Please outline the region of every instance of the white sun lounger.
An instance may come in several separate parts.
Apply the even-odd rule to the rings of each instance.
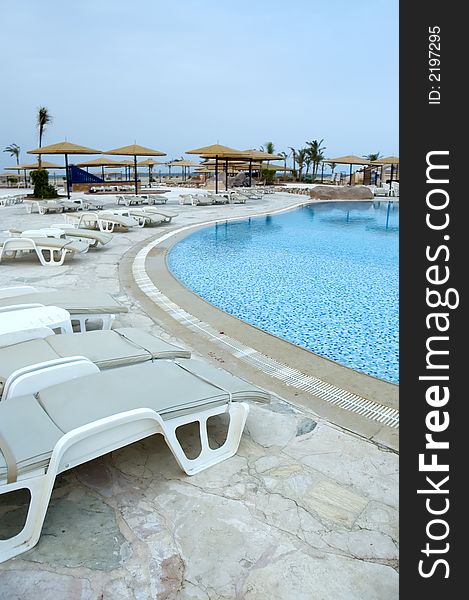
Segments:
[[[23,303],[14,307],[6,306],[0,308],[0,345],[8,344],[11,339],[18,339],[18,336],[12,334],[28,330],[42,328],[59,329],[64,333],[73,333],[70,315],[66,310],[60,307],[52,306],[45,306]]]
[[[8,258],[16,259],[20,255],[35,252],[42,266],[62,266],[67,255],[73,256],[76,253],[82,253],[88,250],[89,244],[84,242],[50,238],[45,237],[13,237],[0,242],[0,262]]]
[[[99,198],[73,198],[71,201],[79,205],[82,210],[102,210],[107,203],[105,198],[97,199]]]
[[[110,211],[98,211],[96,212],[84,212],[78,215],[66,215],[66,222],[73,224],[78,228],[98,229],[103,232],[111,233],[116,230],[127,231],[131,228],[138,226],[136,219],[120,216]]]
[[[148,197],[148,203],[149,205],[160,204],[166,204],[167,202],[167,197],[157,194],[149,194]]]
[[[128,312],[128,308],[117,301],[107,293],[84,289],[40,292],[31,286],[16,287],[0,289],[0,307],[12,306],[28,304],[39,304],[47,306],[58,306],[70,313],[72,323],[78,323],[81,332],[86,331],[88,321],[101,321],[103,329],[110,329],[116,314]]]
[[[118,204],[122,203],[128,206],[140,204],[144,204],[145,203],[149,205],[160,204],[166,204],[167,200],[165,196],[157,194],[149,194],[144,193],[137,195],[129,195],[117,196]]]
[[[239,203],[245,204],[247,200],[247,198],[244,194],[240,193],[230,193],[229,200],[228,200],[230,204]]]
[[[26,195],[7,195],[9,196],[4,196],[0,197],[0,206],[10,206],[22,203]]]
[[[164,218],[164,222],[171,222],[172,218],[177,217],[179,213],[164,208],[152,206],[150,206],[139,209],[145,211],[145,213],[160,215]]]
[[[85,229],[76,229],[73,225],[65,223],[51,225],[37,230],[26,230],[19,228],[13,228],[8,230],[12,237],[28,237],[33,235],[36,237],[50,237],[58,239],[71,239],[82,242],[87,243],[90,248],[95,248],[100,245],[104,245],[110,242],[112,238],[112,234],[106,234],[102,232]]]
[[[26,207],[27,213],[34,213],[36,212],[43,215],[49,213],[60,213],[64,210],[63,206],[59,204],[56,200],[28,200]]]
[[[165,222],[165,217],[157,212],[148,211],[148,208],[141,208],[129,207],[126,212],[129,216],[134,218],[138,220],[140,226],[151,226],[158,225]]]
[[[121,195],[117,196],[117,204],[120,205],[121,203],[128,207],[132,205],[140,205],[146,202],[146,198],[142,196],[138,195]]]
[[[83,357],[74,357],[45,363],[21,370],[13,375],[0,403],[0,495],[22,489],[29,490],[31,499],[24,527],[16,536],[0,541],[0,562],[27,551],[38,542],[56,477],[59,473],[154,434],[162,434],[177,462],[187,474],[192,475],[233,456],[237,451],[249,409],[246,400],[269,401],[268,394],[244,381],[209,365],[194,360],[160,361],[118,368],[100,372],[97,366]],[[190,459],[184,452],[176,433],[179,427],[194,422],[199,426],[201,449],[198,458]],[[207,419],[220,414],[230,415],[226,441],[219,447],[212,449],[208,440]]]
[[[189,194],[180,194],[179,197],[179,204],[181,205],[190,204],[188,205],[193,205],[195,204],[194,200],[193,195]]]
[[[101,369],[113,368],[150,361],[164,359],[190,358],[190,351],[180,348],[139,328],[119,328],[112,330],[103,330],[57,335],[47,327],[21,331],[17,343],[12,336],[13,343],[0,348],[0,398],[9,377],[17,370],[39,363],[77,355],[86,357]],[[0,334],[0,346],[3,340]]]

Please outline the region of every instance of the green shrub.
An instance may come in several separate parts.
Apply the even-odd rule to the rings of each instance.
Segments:
[[[39,198],[53,198],[57,197],[57,193],[54,187],[48,184],[49,180],[48,171],[44,169],[37,169],[39,170],[32,171],[30,175],[32,181],[34,185],[34,197]]]
[[[266,185],[271,185],[274,183],[275,177],[275,171],[267,169],[262,169],[261,172],[261,177],[265,182]]]

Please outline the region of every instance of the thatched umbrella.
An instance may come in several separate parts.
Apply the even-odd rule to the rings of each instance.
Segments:
[[[153,166],[158,165],[165,164],[160,161],[156,161],[152,159],[146,159],[148,160],[141,161],[137,163],[137,166],[148,166],[149,186],[151,183],[151,175]]]
[[[362,157],[355,155],[340,156],[342,157],[331,158],[323,161],[325,163],[346,164],[350,164],[349,183],[350,186],[352,183],[352,169],[353,165],[360,165],[367,166],[371,164],[369,160],[365,159]]]
[[[68,161],[68,155],[73,154],[83,155],[90,154],[101,154],[101,151],[71,143],[67,141],[62,142],[28,151],[29,154],[63,154],[65,157],[66,181],[67,185],[67,197],[70,198],[69,168]]]
[[[177,160],[177,159],[166,164],[170,167],[181,167],[182,169],[182,173],[183,179],[185,179],[186,173],[186,168],[195,167],[199,167],[201,163],[197,163],[187,160],[183,159]]]
[[[26,171],[36,170],[41,168],[46,169],[62,169],[66,167],[45,161],[41,161],[41,165],[38,164],[40,163],[24,164],[17,165],[10,167],[5,167],[5,170],[22,170],[24,173],[24,177],[25,187],[27,187],[27,182]]]
[[[227,165],[229,160],[238,160],[246,157],[243,151],[238,150],[218,144],[215,144],[187,151],[186,154],[196,154],[204,158],[215,158],[215,190],[218,194],[218,162],[220,158],[225,160],[226,177],[225,184],[226,189],[228,189],[228,180]]]
[[[276,160],[283,160],[283,156],[268,153],[264,151],[253,149],[248,149],[243,151],[244,154],[249,161],[249,185],[251,185],[252,179],[252,171],[254,166],[255,168],[254,162],[260,162],[259,171],[263,168],[262,164],[265,160],[269,165],[269,161]]]
[[[399,157],[393,156],[387,156],[389,157],[381,158],[371,163],[374,165],[379,165],[383,166],[387,165],[391,165],[391,171],[389,183],[389,194],[391,197],[392,189],[392,184],[394,172],[394,165],[399,165]]]
[[[166,153],[156,150],[144,147],[137,144],[133,144],[125,147],[118,148],[104,152],[104,154],[116,155],[133,156],[134,160],[134,170],[135,190],[135,194],[138,194],[137,169],[137,156],[166,156]]]
[[[103,181],[105,177],[104,170],[105,167],[112,167],[117,168],[126,165],[121,161],[116,161],[112,159],[104,157],[101,157],[94,159],[80,163],[76,163],[78,167],[101,167],[101,173]]]

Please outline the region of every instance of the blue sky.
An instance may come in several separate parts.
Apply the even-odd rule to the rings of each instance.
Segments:
[[[3,59],[0,141],[1,149],[13,142],[21,146],[21,162],[35,160],[24,152],[38,146],[35,119],[38,106],[46,106],[54,118],[43,139],[43,146],[66,139],[72,142],[104,150],[136,142],[168,153],[168,158],[177,158],[189,149],[218,142],[236,148],[258,147],[271,140],[278,151],[303,147],[306,141],[323,138],[327,156],[379,152],[383,155],[398,154],[398,0],[330,0],[326,3],[313,0],[238,0],[232,3],[210,0],[162,2],[155,0],[77,0],[73,2],[25,0],[7,3],[2,10],[1,55]],[[0,168],[13,164],[8,154],[0,151]]]

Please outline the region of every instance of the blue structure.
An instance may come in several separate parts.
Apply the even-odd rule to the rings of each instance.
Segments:
[[[91,183],[89,184],[98,183],[104,183],[104,179],[103,179],[80,168],[76,166],[72,165],[68,167],[68,178],[71,185],[75,183]]]

